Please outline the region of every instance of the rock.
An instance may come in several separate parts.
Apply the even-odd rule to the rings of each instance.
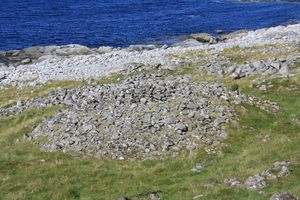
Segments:
[[[165,118],[161,121],[166,125],[169,125],[173,124],[173,119],[171,118],[167,118],[169,117]]]
[[[169,48],[169,46],[165,44],[161,46],[161,49],[165,49]]]
[[[27,133],[25,133],[23,137],[23,139],[27,141],[30,141],[34,138],[32,136]]]
[[[278,62],[275,62],[271,63],[271,66],[277,70],[280,70],[281,66],[282,65]]]
[[[128,197],[122,196],[117,199],[118,200],[130,200]]]
[[[175,130],[183,132],[187,132],[188,130],[188,128],[184,123],[180,122],[177,124],[176,125]]]
[[[288,161],[280,161],[282,162],[278,161],[276,162],[274,162],[273,165],[274,169],[279,169],[283,166],[289,166],[290,162]]]
[[[23,64],[28,64],[32,61],[31,60],[30,58],[27,58],[23,60],[20,62]]]
[[[199,194],[201,195],[194,196],[193,199],[194,200],[199,199],[203,197],[203,195]]]
[[[224,33],[224,31],[220,29],[218,29],[214,31],[216,32],[214,33],[220,34]]]
[[[271,200],[300,200],[300,199],[292,194],[287,192],[282,192],[284,193],[277,193],[273,195],[272,196],[270,199]]]
[[[266,66],[265,65],[262,61],[254,61],[252,64],[253,68],[258,69],[262,69]]]
[[[167,151],[170,149],[168,148],[175,145],[173,141],[169,140],[165,140],[167,141],[164,141],[162,148],[163,151]]]
[[[258,190],[262,189],[266,187],[266,182],[264,180],[265,178],[259,175],[254,175],[256,176],[251,176],[246,179],[245,184],[247,188],[247,189],[254,190]]]
[[[5,79],[6,77],[6,73],[1,71],[0,72],[0,81]]]
[[[264,177],[268,180],[273,180],[277,179],[277,176],[275,174],[274,175],[270,169],[266,169],[268,170],[263,171],[260,175]]]
[[[204,44],[194,39],[187,39],[183,41],[175,44],[171,46],[176,47],[196,47],[201,46]]]
[[[98,53],[102,54],[109,53],[113,51],[113,48],[108,46],[102,46],[103,47],[99,47],[97,50]]]
[[[152,50],[158,48],[157,46],[153,45],[130,45],[128,48],[129,51],[139,51],[148,50]]]
[[[84,123],[82,127],[85,132],[90,131],[93,129],[93,124],[91,123],[85,123],[85,125]]]
[[[248,30],[238,30],[240,31],[231,32],[233,33],[225,34],[220,36],[220,40],[229,40],[234,39],[246,34],[247,32],[248,34]]]
[[[259,90],[263,91],[267,91],[267,86],[265,85],[261,85],[259,88]]]
[[[155,192],[151,192],[149,195],[149,199],[152,200],[160,200],[160,199],[159,195]]]
[[[285,177],[289,176],[290,172],[287,166],[282,166],[282,167],[279,173],[278,172],[278,177]]]
[[[195,112],[192,111],[188,113],[188,117],[190,118],[194,118],[195,116]]]
[[[290,73],[289,68],[287,64],[284,64],[280,67],[282,68],[278,71],[279,75],[285,78],[289,77],[290,75]]]
[[[228,138],[228,133],[224,131],[222,131],[219,135],[221,138],[226,139]]]
[[[204,165],[202,163],[198,163],[190,170],[193,172],[197,173],[201,172],[204,168]]]
[[[18,100],[16,104],[16,107],[22,107],[23,104],[22,101]]]
[[[165,70],[174,71],[178,70],[178,67],[174,65],[170,65],[166,66],[161,66],[160,68]]]
[[[224,183],[229,186],[232,187],[238,187],[242,185],[242,184],[238,179],[234,178],[228,178],[224,180]]]
[[[213,44],[217,42],[216,39],[215,37],[214,39],[214,37],[207,33],[194,33],[196,34],[191,34],[190,36],[191,38],[203,43],[208,43]]]
[[[142,104],[146,104],[147,103],[147,99],[145,98],[141,98],[140,101]]]
[[[216,179],[209,179],[205,185],[207,187],[214,187],[218,185],[219,184],[221,183]]]

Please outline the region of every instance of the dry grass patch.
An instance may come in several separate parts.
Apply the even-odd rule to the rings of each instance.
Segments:
[[[296,53],[300,51],[300,48],[293,47],[293,45],[289,46],[285,45],[258,45],[260,46],[246,47],[238,47],[238,46],[230,48],[224,49],[224,50],[220,52],[220,54],[229,58],[235,63],[238,64],[242,64],[248,61],[262,61],[271,60],[277,58],[284,57],[288,55]]]

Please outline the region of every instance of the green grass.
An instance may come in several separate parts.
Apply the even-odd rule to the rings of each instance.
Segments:
[[[10,87],[0,90],[0,109],[8,107],[16,103],[17,101],[22,100],[27,100],[36,97],[41,96],[45,96],[56,90],[60,88],[68,89],[77,87],[90,84],[87,82],[89,81],[77,81],[63,80],[59,80],[57,81],[53,81],[49,83],[36,87],[26,87],[25,89],[21,89],[14,87]],[[104,76],[97,80],[93,80],[92,83],[101,84],[109,84],[118,83],[122,81],[126,76],[121,73],[117,72],[113,72],[106,76]]]
[[[289,191],[300,196],[300,85],[298,77],[288,79],[275,79],[271,81],[274,87],[266,92],[262,92],[256,89],[250,89],[243,80],[234,82],[242,92],[249,93],[278,102],[281,108],[277,113],[269,113],[248,105],[237,106],[236,109],[240,117],[239,124],[228,126],[229,138],[226,142],[227,146],[223,148],[221,152],[216,155],[207,155],[200,150],[195,156],[186,154],[179,158],[160,161],[139,161],[133,162],[105,160],[98,160],[94,158],[78,158],[62,153],[41,153],[36,145],[22,141],[23,134],[31,131],[32,126],[41,122],[43,117],[52,115],[59,107],[44,109],[29,110],[16,117],[8,117],[0,119],[0,199],[98,199],[113,200],[120,196],[125,195],[133,199],[148,199],[149,192],[158,192],[161,197],[168,200],[179,199],[190,199],[198,195],[204,195],[200,199],[238,199],[258,200],[268,199],[276,191]],[[289,177],[268,182],[268,187],[264,189],[262,194],[239,188],[230,188],[221,183],[225,178],[234,177],[244,180],[249,176],[256,174],[271,166],[273,162],[287,160],[292,162],[291,167],[292,171]],[[195,175],[189,170],[198,162],[203,162],[206,166],[205,170]],[[209,187],[205,184],[210,180],[216,180],[220,183],[214,187]],[[269,141],[263,142],[261,138],[269,134]],[[181,73],[190,73],[193,69],[186,68]],[[219,161],[215,165],[211,162],[215,160]],[[16,143],[17,138],[22,142]],[[119,79],[115,77],[112,81]]]
[[[83,82],[77,81],[54,81],[47,84],[37,87],[28,87],[24,89],[19,89],[15,87],[9,87],[0,91],[0,108],[4,108],[16,103],[19,100],[27,100],[37,96],[45,96],[59,88],[71,88],[79,86],[84,83]]]
[[[100,84],[110,84],[119,83],[123,80],[124,80],[126,76],[123,74],[119,72],[111,72],[113,73],[108,74],[110,75],[104,76],[98,80],[96,82]]]

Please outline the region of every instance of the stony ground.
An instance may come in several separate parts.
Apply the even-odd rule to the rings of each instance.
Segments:
[[[209,66],[209,71],[214,71],[218,74],[222,74],[222,64],[228,61],[220,55],[221,51],[234,47],[248,47],[268,45],[275,45],[266,52],[262,52],[262,54],[287,52],[298,44],[300,39],[300,24],[284,27],[282,26],[254,31],[231,34],[220,37],[221,42],[214,44],[202,43],[213,40],[205,35],[200,37],[195,37],[184,41],[172,47],[162,46],[163,47],[136,45],[125,49],[121,49],[108,47],[101,47],[97,49],[90,49],[79,45],[59,46],[42,47],[30,48],[19,51],[0,52],[0,77],[0,86],[11,85],[21,85],[25,84],[34,85],[45,83],[52,80],[87,80],[93,78],[98,78],[113,72],[135,68],[140,65],[145,66],[161,66],[164,68],[174,68],[182,65],[182,59],[177,59],[169,55],[182,55],[200,51],[206,57],[207,53],[211,58],[203,58]],[[269,67],[263,64],[274,64],[272,63],[257,63],[252,67],[254,71],[263,72],[268,71],[273,72]],[[285,48],[278,48],[275,44],[282,44]],[[278,64],[275,64],[274,70],[279,70]],[[296,55],[293,55],[288,61],[293,60]],[[201,67],[207,67],[203,63]],[[248,73],[252,73],[251,69]]]
[[[57,199],[145,199],[277,199],[298,199],[293,195],[300,195],[299,168],[299,110],[297,106],[299,102],[300,54],[300,25],[296,24],[246,32],[234,33],[214,38],[206,34],[193,34],[186,40],[171,47],[164,47],[136,45],[121,50],[108,47],[92,49],[76,45],[57,47],[41,47],[0,53],[1,64],[0,69],[0,141],[2,145],[0,180],[3,184],[0,198],[11,199],[37,199],[51,197]],[[26,178],[35,176],[34,171],[54,177],[58,185],[54,184],[58,189],[64,173],[67,182],[70,187],[53,195],[51,191],[45,192],[34,179],[23,189],[19,190],[13,180],[19,180],[21,189]],[[85,182],[80,185],[72,183],[74,174]],[[93,175],[100,188],[89,186]],[[38,181],[49,186],[51,177]],[[18,166],[24,167],[29,171],[22,175]],[[25,192],[14,195],[8,190]],[[71,169],[73,165],[78,165],[78,171]],[[92,195],[91,191],[95,191],[102,197]],[[107,188],[112,184],[113,188]]]

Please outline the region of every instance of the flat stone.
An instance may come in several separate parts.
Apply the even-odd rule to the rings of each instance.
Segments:
[[[188,128],[184,123],[180,122],[177,124],[176,125],[175,130],[178,130],[183,132],[187,132],[188,130]]]
[[[217,42],[215,38],[209,34],[205,33],[197,33],[195,34],[191,34],[190,37],[200,42],[205,43],[210,43],[212,44]]]

